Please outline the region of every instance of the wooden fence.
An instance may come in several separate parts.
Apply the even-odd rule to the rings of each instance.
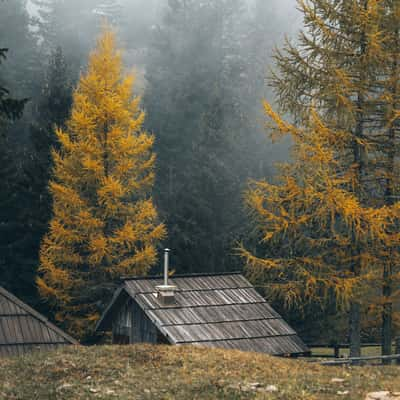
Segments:
[[[332,361],[322,361],[321,364],[324,365],[342,365],[363,364],[367,362],[380,360],[384,363],[391,363],[394,359],[399,366],[400,364],[400,337],[397,337],[394,342],[394,346],[395,350],[393,355],[376,355],[360,357],[340,357],[340,349],[349,349],[349,344],[329,344],[331,345],[323,344],[308,344],[308,348],[324,348],[333,349],[333,354],[329,355],[325,354],[317,354],[312,352],[309,356],[316,358],[336,358]],[[361,348],[375,347],[380,347],[380,343],[362,343]]]
[[[351,358],[344,358],[331,361],[323,361],[319,364],[327,366],[351,365],[358,365],[363,364],[370,361],[374,361],[378,360],[383,361],[387,360],[388,361],[396,360],[399,365],[400,361],[400,354],[394,354],[396,355],[376,356],[355,357]]]
[[[320,357],[329,358],[340,358],[340,350],[343,349],[348,349],[350,344],[344,343],[341,344],[307,344],[308,347],[312,349],[313,348],[317,348],[332,349],[332,354],[317,354],[313,352],[310,356],[315,357],[322,358]],[[378,343],[362,343],[361,347],[363,348],[374,347],[378,347],[381,345]]]

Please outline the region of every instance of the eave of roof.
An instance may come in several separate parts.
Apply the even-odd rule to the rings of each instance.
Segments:
[[[106,311],[98,325],[98,330],[108,330],[113,317],[113,310],[130,297],[135,301],[159,331],[171,344],[203,344],[212,347],[234,347],[246,349],[252,347],[254,351],[270,351],[270,354],[304,353],[308,350],[296,333],[266,301],[239,271],[234,273],[213,274],[173,275],[170,280],[178,287],[176,294],[177,305],[161,306],[154,296],[155,285],[163,281],[161,276],[152,277],[130,278],[125,279],[123,285]]]
[[[52,323],[46,318],[41,314],[22,301],[2,287],[0,285],[0,294],[16,305],[24,310],[28,314],[35,318],[62,337],[68,342],[75,345],[79,345],[79,342],[75,339],[62,330]]]

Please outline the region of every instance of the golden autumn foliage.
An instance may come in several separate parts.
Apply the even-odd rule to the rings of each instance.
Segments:
[[[400,216],[400,203],[389,207],[374,208],[363,206],[353,191],[354,172],[347,170],[337,157],[337,151],[351,136],[337,135],[337,131],[328,128],[316,112],[312,111],[307,125],[301,128],[291,126],[289,130],[294,143],[292,164],[280,165],[281,174],[279,183],[270,183],[266,181],[252,182],[246,197],[246,202],[256,223],[262,245],[268,246],[269,254],[265,257],[259,257],[242,247],[242,252],[254,277],[264,275],[275,294],[283,299],[287,306],[299,306],[304,300],[322,302],[334,292],[338,305],[346,308],[355,295],[368,286],[368,279],[375,279],[376,267],[381,264],[378,251],[381,242],[387,243],[398,238],[387,233]],[[265,104],[266,113],[280,129],[288,130],[288,124],[273,112],[269,104]],[[361,270],[359,274],[351,270],[355,262],[359,263]]]
[[[156,244],[165,234],[165,227],[157,222],[157,212],[152,201],[151,192],[154,179],[154,168],[155,156],[152,150],[154,138],[142,130],[145,114],[139,107],[140,99],[132,96],[133,76],[123,76],[121,54],[115,47],[115,35],[106,27],[89,59],[88,72],[82,76],[74,94],[72,112],[65,130],[56,130],[60,148],[53,150],[54,171],[50,186],[53,202],[53,215],[48,232],[41,244],[38,285],[41,296],[57,309],[57,317],[74,335],[82,337],[92,328],[100,310],[120,276],[132,274],[144,275],[157,260]]]
[[[300,305],[305,301],[320,302],[334,298],[338,306],[350,310],[350,341],[356,342],[351,355],[359,353],[360,321],[360,307],[380,309],[383,321],[384,352],[390,350],[392,304],[399,299],[400,267],[400,205],[399,201],[400,111],[400,42],[399,38],[400,16],[400,2],[381,0],[299,0],[299,7],[303,13],[306,30],[300,34],[298,46],[287,43],[285,49],[276,53],[277,70],[272,79],[281,112],[290,112],[295,122],[289,124],[266,102],[265,111],[273,137],[291,136],[293,146],[293,162],[280,167],[280,178],[278,182],[252,182],[245,200],[255,222],[255,230],[260,238],[260,251],[254,252],[242,247],[241,252],[247,261],[249,273],[254,278],[265,282],[275,295],[283,299],[287,306]]]

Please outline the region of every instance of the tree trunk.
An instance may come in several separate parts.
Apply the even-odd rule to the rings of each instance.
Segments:
[[[392,295],[392,283],[391,279],[393,274],[392,251],[390,251],[388,265],[384,265],[383,275],[382,294],[384,301],[382,313],[382,338],[381,343],[382,351],[382,355],[392,355],[392,319],[393,305],[391,297]],[[392,206],[395,202],[394,198],[395,192],[395,183],[393,174],[395,170],[396,146],[396,124],[397,118],[394,118],[388,132],[388,158],[387,171],[388,177],[386,181],[385,200],[385,205]],[[393,86],[390,90],[394,100],[392,107],[392,115],[398,108],[398,76],[399,70],[397,57],[393,61],[392,72]],[[395,49],[399,49],[399,29],[395,30]],[[390,364],[391,360],[383,360],[383,364]]]
[[[349,317],[349,333],[350,353],[350,357],[361,357],[361,327],[360,323],[361,317],[361,305],[357,302],[352,302],[350,306]]]
[[[392,272],[390,266],[387,266],[384,271],[384,277],[383,275],[384,282],[382,290],[383,298],[386,300],[383,306],[382,317],[382,355],[387,356],[392,354],[392,302],[387,300],[392,294],[392,288],[390,283],[390,279]],[[392,360],[383,360],[383,364],[390,364]]]
[[[357,102],[356,125],[354,135],[353,149],[354,163],[357,167],[356,183],[353,191],[361,203],[363,203],[363,178],[366,173],[366,155],[365,157],[366,150],[359,140],[364,137],[365,98],[361,90],[357,95]],[[350,357],[361,357],[361,306],[357,299],[353,298],[350,305],[349,318],[349,335]],[[352,256],[356,258],[351,269],[354,277],[359,277],[361,273],[361,265],[359,259],[362,250],[359,246],[357,236],[354,231],[352,240],[355,252]],[[360,43],[360,58],[364,57],[367,52],[368,41],[366,33],[362,31]],[[359,79],[359,81],[362,85],[366,79],[365,72],[362,68]],[[368,11],[368,4],[369,0],[364,0],[364,10]]]

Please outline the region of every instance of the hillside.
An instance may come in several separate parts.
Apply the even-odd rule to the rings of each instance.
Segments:
[[[85,348],[72,347],[52,353],[39,353],[18,358],[0,360],[0,398],[10,400],[41,399],[131,399],[285,399],[364,399],[367,392],[382,390],[400,391],[400,367],[363,367],[341,368],[323,367],[317,364],[291,359],[274,358],[263,355],[231,351],[163,346],[109,346]],[[338,382],[334,379],[345,380]]]

